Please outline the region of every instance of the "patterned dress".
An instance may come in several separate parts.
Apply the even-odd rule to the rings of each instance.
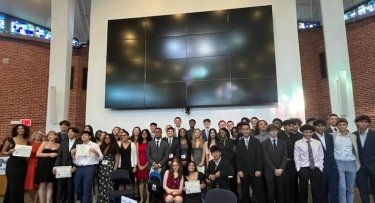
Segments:
[[[110,174],[113,170],[114,172],[115,158],[115,154],[103,154],[103,161],[99,164],[98,175],[98,195],[97,202],[100,203],[107,203],[108,201],[108,196],[109,192],[113,190],[114,185],[113,180],[112,182],[110,178]]]

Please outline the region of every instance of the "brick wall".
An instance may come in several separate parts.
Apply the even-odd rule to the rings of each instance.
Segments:
[[[22,118],[28,118],[32,119],[32,125],[31,130],[44,130],[45,126],[48,88],[49,49],[49,44],[38,42],[0,36],[0,140],[10,134],[11,128],[10,122],[14,120],[18,120]],[[80,49],[73,52],[72,64],[75,68],[73,88],[70,94],[70,99],[69,120],[71,120],[73,125],[79,126],[83,126],[85,118],[85,106],[86,94],[81,87],[82,71],[83,67],[87,67],[88,53],[87,49]],[[3,58],[9,58],[9,64],[1,63]]]
[[[48,78],[49,56],[49,45],[44,43],[16,39],[0,36],[0,139],[1,141],[5,136],[10,134],[10,121],[22,118],[29,118],[33,120],[32,130],[44,129],[45,123],[47,98]],[[373,17],[347,25],[347,31],[348,41],[356,114],[367,114],[371,116],[374,121],[372,127],[375,127],[375,96],[372,89],[375,85],[375,81],[373,77],[375,73],[375,17]],[[328,79],[322,79],[320,71],[319,54],[324,52],[324,43],[323,34],[321,29],[305,31],[299,32],[300,51],[302,71],[302,78],[304,90],[306,110],[306,117],[319,117],[323,118],[330,114],[330,103],[328,87]],[[83,68],[87,67],[88,59],[88,49],[75,49],[73,52],[72,65],[74,69],[73,89],[71,89],[70,98],[69,119],[73,125],[82,128],[85,123],[85,113],[86,91],[82,89],[82,78]],[[9,64],[5,64],[1,63],[2,58],[9,58]]]

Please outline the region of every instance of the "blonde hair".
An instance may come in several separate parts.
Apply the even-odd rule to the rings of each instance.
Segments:
[[[44,135],[41,137],[41,141],[45,141],[44,140],[46,136],[45,132],[41,130],[36,130],[38,131],[35,131],[31,137],[31,141],[34,141],[36,138],[36,134],[40,133]]]
[[[196,128],[194,131],[192,138],[192,148],[195,148],[197,140],[198,142],[199,140],[199,148],[203,148],[203,144],[204,142],[201,131],[199,128]],[[195,135],[196,132],[198,132],[200,136],[199,137],[198,139]]]

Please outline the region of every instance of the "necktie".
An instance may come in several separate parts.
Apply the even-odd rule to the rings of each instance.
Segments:
[[[156,148],[158,151],[159,147],[159,141],[157,141],[156,144]]]
[[[315,168],[314,159],[311,145],[310,140],[307,140],[308,145],[308,149],[309,163],[310,169],[314,170]]]
[[[275,149],[277,145],[276,144],[276,139],[273,139],[273,148]]]
[[[248,147],[249,139],[245,139],[246,150],[248,150]]]
[[[170,137],[169,139],[169,144],[170,148],[172,144],[172,139]]]

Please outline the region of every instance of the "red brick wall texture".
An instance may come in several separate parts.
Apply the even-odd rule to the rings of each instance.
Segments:
[[[0,36],[0,140],[10,134],[10,121],[25,118],[32,119],[32,130],[44,130],[46,115],[48,80],[49,56],[49,45],[38,42],[9,38]],[[353,23],[347,25],[347,33],[355,106],[356,114],[369,114],[375,123],[375,94],[372,89],[375,85],[375,16],[364,20]],[[324,52],[324,40],[322,30],[317,28],[316,30],[300,31],[299,36],[302,77],[305,100],[306,118],[313,117],[325,118],[330,113],[330,103],[328,85],[328,79],[322,79],[320,69],[319,54]],[[72,63],[74,70],[73,87],[70,91],[69,119],[73,125],[81,128],[85,123],[85,113],[86,91],[82,89],[83,68],[88,68],[88,48],[74,49]],[[8,64],[1,63],[4,58],[10,59]]]

